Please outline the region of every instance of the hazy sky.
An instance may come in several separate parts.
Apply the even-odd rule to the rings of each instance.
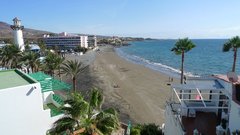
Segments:
[[[22,20],[22,24],[26,27],[55,32],[61,32],[94,34],[126,36],[146,37],[159,38],[179,38],[183,37],[196,38],[228,38],[236,35],[240,35],[240,0],[0,0],[0,20],[8,23],[12,23],[12,19],[16,16]]]

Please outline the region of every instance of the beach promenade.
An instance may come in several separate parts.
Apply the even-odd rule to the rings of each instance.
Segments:
[[[83,93],[87,92],[93,85],[102,89],[104,94],[105,100],[103,107],[112,107],[116,108],[119,112],[121,121],[126,123],[130,120],[134,123],[155,123],[161,125],[164,121],[164,112],[165,104],[166,100],[170,97],[170,87],[167,85],[169,77],[165,75],[155,71],[149,69],[141,65],[134,64],[125,60],[117,55],[114,51],[113,47],[109,46],[100,48],[100,51],[96,52],[90,52],[82,56],[68,56],[67,59],[76,59],[90,65],[88,70],[83,74],[79,76],[78,81],[78,89]],[[63,78],[70,82],[69,78]]]

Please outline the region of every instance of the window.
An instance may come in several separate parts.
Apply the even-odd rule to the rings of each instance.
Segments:
[[[238,84],[236,85],[235,86],[235,96],[237,101],[240,102],[240,85]]]

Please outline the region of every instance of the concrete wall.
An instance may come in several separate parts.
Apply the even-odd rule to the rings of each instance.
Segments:
[[[0,105],[2,109],[1,108],[0,115],[0,120],[1,124],[0,129],[0,135],[13,135],[17,134],[22,135],[42,135],[46,134],[46,131],[51,128],[53,122],[60,117],[50,117],[50,110],[43,110],[43,102],[42,95],[39,83],[35,83],[33,84],[5,89],[1,89],[0,92]]]
[[[167,105],[166,107],[165,114],[165,122],[164,135],[184,135],[184,133],[180,124],[180,121],[179,123],[177,116],[176,118],[172,112],[171,107]]]
[[[231,103],[231,107],[229,121],[229,127],[231,132],[236,130],[240,130],[240,106],[236,103],[233,101]]]

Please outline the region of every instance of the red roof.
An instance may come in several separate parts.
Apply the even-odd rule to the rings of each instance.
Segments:
[[[227,75],[216,74],[212,76],[218,79],[222,80],[226,82],[230,83],[233,81],[230,81],[227,76]],[[240,84],[240,81],[239,78],[237,82],[233,82],[233,85],[234,84]],[[240,78],[240,76],[237,77]]]

